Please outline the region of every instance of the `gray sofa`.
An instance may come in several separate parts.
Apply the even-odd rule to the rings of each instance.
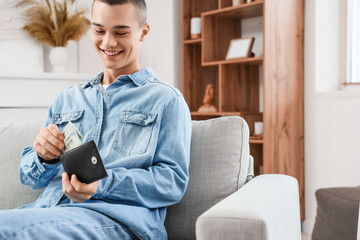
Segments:
[[[224,117],[205,121],[193,121],[193,131],[191,147],[190,182],[186,193],[182,200],[177,204],[168,208],[167,218],[165,223],[168,233],[169,239],[239,239],[250,240],[254,239],[297,240],[301,240],[298,186],[294,178],[284,175],[261,175],[252,179],[253,160],[249,153],[249,130],[245,121],[239,117]],[[21,185],[19,181],[18,167],[22,149],[32,144],[43,122],[28,122],[26,123],[0,123],[0,209],[11,209],[25,204],[34,201],[41,192]]]

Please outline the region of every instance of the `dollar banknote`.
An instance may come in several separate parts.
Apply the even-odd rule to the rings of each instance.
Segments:
[[[77,128],[73,125],[71,121],[69,121],[63,132],[64,137],[65,135],[65,139],[64,141],[65,147],[63,150],[64,153],[79,146],[83,144],[82,140],[83,136],[82,135]]]

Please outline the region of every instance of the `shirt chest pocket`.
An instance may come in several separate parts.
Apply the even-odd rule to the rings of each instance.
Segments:
[[[119,125],[116,131],[115,135],[115,139],[113,145],[113,149],[119,153],[123,156],[129,156],[135,154],[139,154],[144,153],[147,151],[156,117],[156,114],[149,114],[132,111],[126,111],[121,114],[120,119]]]
[[[72,111],[66,111],[59,113],[54,114],[53,117],[53,123],[57,125],[58,126],[60,131],[63,132],[64,129],[68,122],[71,121],[76,128],[81,132],[81,122],[84,110],[74,110]]]

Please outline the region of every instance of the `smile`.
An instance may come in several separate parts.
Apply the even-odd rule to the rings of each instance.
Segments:
[[[125,50],[118,51],[116,52],[112,51],[108,51],[101,49],[103,53],[104,52],[107,56],[116,56],[123,52]]]

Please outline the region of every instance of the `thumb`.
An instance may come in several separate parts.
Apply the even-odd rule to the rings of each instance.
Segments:
[[[62,175],[62,179],[63,181],[67,179],[68,179],[68,175],[65,171]]]

